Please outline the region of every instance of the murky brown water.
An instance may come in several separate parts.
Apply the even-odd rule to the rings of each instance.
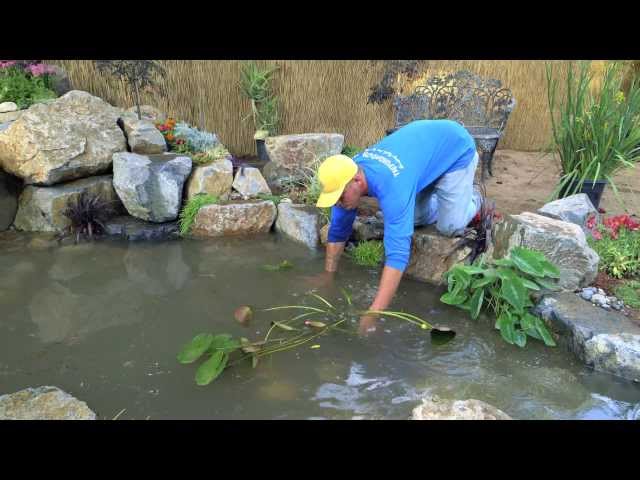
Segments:
[[[322,270],[323,256],[272,234],[250,239],[132,243],[108,241],[55,248],[34,249],[3,243],[0,252],[0,395],[31,386],[54,385],[87,402],[100,418],[110,419],[123,409],[120,419],[295,419],[408,418],[424,393],[435,393],[445,398],[485,400],[518,419],[613,418],[640,418],[640,386],[587,370],[566,351],[532,343],[524,350],[505,344],[489,322],[473,322],[460,311],[437,302],[441,291],[404,278],[393,308],[413,312],[434,323],[448,324],[458,332],[454,340],[446,345],[432,346],[429,333],[399,321],[386,320],[377,334],[365,339],[337,332],[318,339],[319,349],[304,348],[276,354],[253,370],[248,362],[228,370],[207,388],[194,385],[195,365],[180,365],[175,358],[182,345],[199,332],[228,333],[259,339],[275,314],[258,313],[248,329],[233,320],[233,309],[243,304],[264,307],[296,303],[310,287],[302,278]],[[356,304],[367,308],[377,288],[379,272],[356,266],[344,258],[337,283],[352,293]],[[263,264],[275,264],[287,259],[295,265],[290,271],[270,272],[260,269]]]

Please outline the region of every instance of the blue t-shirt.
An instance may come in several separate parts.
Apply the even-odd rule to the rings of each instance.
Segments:
[[[357,165],[363,169],[368,183],[368,195],[377,198],[384,217],[384,231],[385,265],[403,271],[407,266],[410,255],[411,240],[414,230],[414,214],[416,194],[447,173],[464,168],[471,162],[476,151],[475,142],[468,132],[459,123],[449,120],[419,120],[408,124],[357,155],[353,159]],[[344,242],[350,237],[357,210],[347,210],[335,205],[331,213],[331,224],[328,234],[328,242]]]

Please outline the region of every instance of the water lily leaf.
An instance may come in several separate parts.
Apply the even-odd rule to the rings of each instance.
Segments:
[[[177,356],[178,361],[181,363],[186,364],[194,362],[204,354],[212,343],[214,336],[211,334],[203,333],[198,335],[197,335],[187,344],[183,348]]]
[[[484,295],[484,289],[479,289],[474,292],[471,298],[470,303],[470,314],[473,319],[477,319],[481,309],[483,303]]]
[[[242,344],[240,340],[236,339],[233,339],[231,335],[227,334],[220,334],[215,336],[214,336],[208,350],[211,353],[222,351],[226,353],[230,353],[237,349],[241,347]]]
[[[253,315],[252,309],[248,306],[242,306],[237,308],[234,312],[234,316],[237,321],[244,326],[247,326]]]
[[[430,332],[432,344],[437,345],[443,345],[451,341],[457,333],[448,327],[439,325],[433,327]]]
[[[317,328],[322,328],[326,327],[326,324],[322,322],[316,321],[305,321],[305,325],[306,325]]]
[[[197,385],[202,386],[207,385],[217,378],[221,374],[225,367],[228,360],[228,355],[222,351],[218,350],[210,358],[199,367],[196,373],[195,378]]]

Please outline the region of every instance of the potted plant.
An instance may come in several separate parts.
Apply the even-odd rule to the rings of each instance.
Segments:
[[[256,131],[254,135],[258,157],[261,161],[265,162],[269,161],[264,142],[267,137],[274,134],[277,128],[278,120],[278,98],[272,92],[272,84],[273,74],[279,67],[273,67],[261,69],[254,60],[243,64],[241,68],[241,77],[240,86],[243,93],[251,101],[251,113],[243,119],[253,118]]]
[[[561,165],[561,178],[554,192],[554,198],[560,198],[577,193],[586,193],[597,209],[606,184],[610,184],[617,196],[617,189],[612,178],[614,174],[626,167],[633,167],[640,157],[640,86],[637,76],[631,82],[626,94],[623,90],[624,75],[622,64],[618,62],[610,62],[606,67],[600,84],[594,87],[592,83],[593,78],[589,62],[579,62],[577,72],[570,66],[566,78],[566,93],[563,101],[558,101],[557,79],[553,77],[553,69],[548,63],[547,68],[548,99],[553,133],[553,150],[557,151]]]

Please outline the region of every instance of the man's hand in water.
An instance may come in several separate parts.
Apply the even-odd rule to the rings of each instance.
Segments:
[[[367,336],[367,335],[376,331],[377,327],[377,318],[372,315],[365,315],[360,317],[359,328],[359,334],[363,336]]]
[[[334,280],[335,272],[330,272],[324,271],[312,276],[308,276],[302,277],[302,280],[306,282],[310,287],[315,288],[326,288],[330,287],[334,284]]]

